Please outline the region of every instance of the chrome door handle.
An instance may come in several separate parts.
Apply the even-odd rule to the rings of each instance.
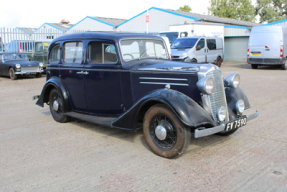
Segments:
[[[82,70],[81,72],[77,72],[77,74],[79,74],[83,75],[84,72]]]
[[[88,75],[90,73],[86,71],[84,72],[83,73],[83,74]]]

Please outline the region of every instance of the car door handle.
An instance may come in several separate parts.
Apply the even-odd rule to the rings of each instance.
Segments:
[[[88,75],[90,73],[86,71],[84,72],[83,73],[83,74]]]
[[[83,75],[84,73],[82,70],[81,72],[77,72],[77,74],[79,74]]]

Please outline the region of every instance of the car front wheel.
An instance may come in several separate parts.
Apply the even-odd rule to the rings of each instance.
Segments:
[[[15,72],[13,68],[10,68],[9,71],[9,75],[11,79],[12,80],[16,80],[17,78],[17,74],[16,76]]]
[[[168,158],[172,158],[180,155],[184,153],[188,146],[191,138],[191,130],[185,126],[171,110],[161,104],[158,104],[151,107],[146,113],[144,119],[143,126],[143,130],[146,141],[151,150],[156,154],[163,157]]]
[[[51,90],[49,97],[49,103],[50,111],[55,121],[62,123],[68,122],[69,121],[69,117],[68,116],[64,114],[64,106],[63,99],[61,93],[55,88]]]

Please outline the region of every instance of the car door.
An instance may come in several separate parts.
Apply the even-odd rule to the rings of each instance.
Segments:
[[[206,62],[206,45],[205,40],[206,39],[202,38],[197,42],[196,47],[196,51],[195,53],[197,62],[199,63],[204,62]]]
[[[118,57],[115,48],[115,44],[110,41],[94,40],[90,40],[87,46],[87,64],[85,67],[85,82],[86,98],[87,102],[88,110],[91,114],[104,115],[120,115],[123,111],[123,102],[121,84],[121,70],[118,63]]]
[[[87,112],[87,107],[86,103],[84,78],[83,74],[84,68],[84,42],[80,40],[79,41],[75,40],[76,41],[71,41],[65,42],[64,41],[62,50],[63,54],[63,57],[60,72],[60,77],[69,92],[73,110],[79,112]]]

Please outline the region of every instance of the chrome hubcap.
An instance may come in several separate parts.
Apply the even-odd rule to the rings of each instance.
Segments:
[[[56,111],[58,111],[59,107],[59,104],[57,100],[56,99],[53,103],[53,109]]]
[[[160,140],[162,140],[166,139],[167,133],[166,129],[161,125],[158,125],[155,130],[156,137]]]

